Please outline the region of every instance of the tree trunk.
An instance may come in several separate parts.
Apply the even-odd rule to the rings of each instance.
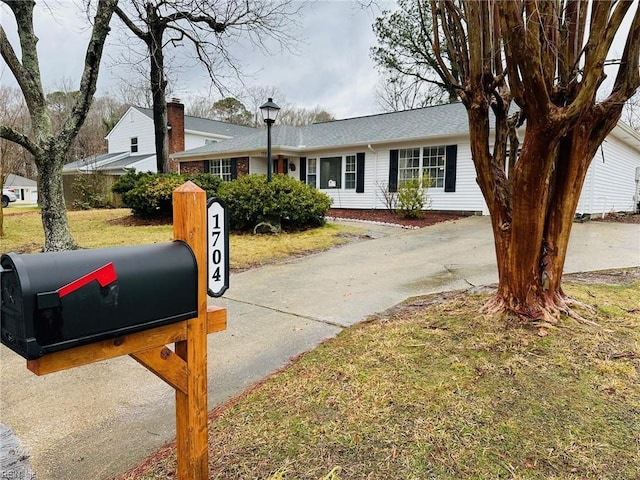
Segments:
[[[166,101],[166,91],[167,83],[164,72],[164,59],[162,47],[162,41],[164,26],[149,30],[148,45],[151,63],[150,70],[150,79],[152,95],[156,156],[157,168],[158,172],[169,173],[168,143],[168,119]],[[153,26],[153,21],[149,23]]]
[[[563,136],[563,126],[558,125],[554,128],[536,129],[535,122],[530,122],[517,166],[510,180],[512,190],[511,203],[512,207],[511,222],[507,229],[499,222],[492,221],[495,239],[504,239],[495,243],[499,274],[499,285],[495,296],[485,307],[488,312],[513,312],[523,318],[556,322],[561,312],[575,316],[570,307],[571,301],[562,291],[561,282],[571,230],[575,213],[589,166],[600,144],[617,123],[618,116],[597,115],[592,112],[587,114]],[[491,215],[501,219],[509,216],[501,207],[496,211],[489,205]]]
[[[562,271],[565,262],[569,239],[574,217],[579,201],[582,188],[591,162],[605,138],[618,122],[621,113],[614,111],[607,115],[598,115],[592,111],[583,116],[581,120],[561,141],[556,169],[555,181],[549,206],[564,205],[564,208],[550,208],[545,233],[546,242],[543,269],[548,270],[549,288],[565,299],[561,286]],[[554,269],[549,269],[546,265],[554,265]]]
[[[71,234],[69,227],[65,202],[64,203],[62,168],[64,163],[64,156],[60,154],[53,154],[46,152],[34,158],[38,169],[38,188],[41,201],[41,215],[45,236],[44,251],[56,251],[77,249],[78,247]]]

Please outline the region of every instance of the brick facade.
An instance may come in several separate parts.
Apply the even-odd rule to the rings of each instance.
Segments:
[[[193,161],[189,162],[184,162],[180,163],[180,173],[185,174],[189,174],[204,173],[204,161]]]
[[[249,157],[242,157],[237,159],[237,177],[243,176],[249,174]]]

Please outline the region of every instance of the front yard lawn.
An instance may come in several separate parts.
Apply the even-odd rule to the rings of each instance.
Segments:
[[[560,326],[515,324],[477,314],[487,295],[441,294],[414,300],[365,323],[349,328],[235,401],[212,412],[209,433],[210,479],[439,479],[518,479],[615,480],[640,479],[640,284],[637,279],[617,285],[568,283],[564,286],[570,295],[596,306],[596,313],[582,312],[590,319],[600,323],[601,329],[563,318]],[[175,478],[175,448],[170,446],[118,480],[153,480]]]
[[[290,257],[328,249],[352,240],[359,230],[357,229],[328,224],[323,227],[302,232],[273,235],[230,235],[230,263],[232,269],[242,269],[283,260]],[[172,240],[173,228],[171,224],[151,221],[142,223],[132,217],[129,209],[103,209],[105,210],[68,211],[71,231],[76,241],[84,248],[95,248],[168,242]],[[0,241],[0,252],[34,253],[43,250],[44,238],[39,211],[16,209],[5,209],[4,225],[5,235]]]

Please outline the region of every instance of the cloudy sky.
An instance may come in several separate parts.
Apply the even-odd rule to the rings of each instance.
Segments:
[[[299,41],[295,53],[274,48],[269,55],[250,46],[239,46],[234,53],[241,63],[241,69],[248,74],[246,84],[277,88],[290,104],[300,107],[312,108],[319,106],[331,112],[338,118],[366,115],[379,112],[374,93],[378,75],[369,53],[371,47],[375,45],[375,37],[371,28],[376,12],[360,8],[356,2],[347,0],[305,2],[297,21],[299,26],[294,32]],[[69,82],[76,88],[81,74],[84,52],[90,32],[83,17],[80,0],[51,0],[37,2],[35,23],[43,80],[46,89],[57,90],[64,81]],[[121,78],[127,76],[129,67],[114,65],[121,47],[116,38],[118,31],[114,29],[113,39],[108,41],[98,83],[99,95],[113,90]],[[173,86],[172,94],[180,98],[208,95],[209,89],[208,77],[203,70],[182,68]],[[15,22],[4,6],[0,11],[0,20],[15,48],[16,44]],[[13,75],[0,59],[0,84],[14,84]]]

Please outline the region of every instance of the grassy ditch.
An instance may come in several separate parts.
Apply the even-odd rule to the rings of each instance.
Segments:
[[[487,296],[458,294],[444,300],[436,297],[416,299],[388,313],[342,332],[224,409],[214,413],[210,426],[210,479],[599,479],[640,479],[640,282],[629,281],[620,285],[566,283],[566,292],[595,306],[595,312],[581,312],[603,328],[594,328],[564,318],[559,328],[546,325],[524,326],[477,315]],[[138,468],[121,476],[119,480],[175,478],[175,452],[171,446]]]
[[[358,233],[356,229],[329,224],[323,227],[303,232],[277,235],[230,235],[230,268],[241,269],[282,260],[291,257],[324,250],[347,242]],[[152,222],[141,222],[133,218],[128,209],[107,209],[103,210],[69,211],[68,215],[71,231],[76,241],[84,248],[94,248],[157,243],[171,241],[173,237],[173,228],[171,224]],[[4,224],[5,236],[0,241],[0,253],[13,251],[20,253],[33,253],[41,251],[44,245],[44,239],[39,211],[15,208],[5,210]]]

